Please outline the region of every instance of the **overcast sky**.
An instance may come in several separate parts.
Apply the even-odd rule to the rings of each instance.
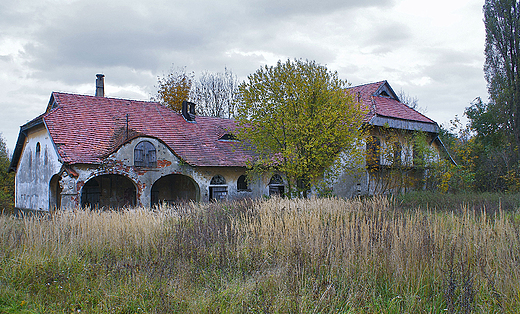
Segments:
[[[198,74],[204,71],[223,72],[226,66],[242,80],[263,65],[275,65],[277,61],[297,58],[313,60],[338,73],[340,77],[355,85],[387,80],[396,92],[403,90],[411,96],[419,98],[419,106],[426,109],[426,115],[442,125],[457,115],[462,116],[464,110],[475,97],[488,98],[483,72],[485,38],[482,9],[484,0],[442,0],[432,1],[410,0],[222,0],[218,1],[94,0],[85,1],[63,0],[0,0],[0,131],[13,152],[20,126],[44,112],[52,91],[68,92],[95,95],[95,74],[105,73],[105,96],[146,100],[155,94],[158,76],[164,75],[172,68],[183,67]]]

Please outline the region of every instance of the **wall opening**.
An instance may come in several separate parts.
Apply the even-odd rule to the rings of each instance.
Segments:
[[[136,188],[133,182],[126,176],[109,174],[111,175],[103,175],[95,177],[86,182],[82,189],[81,196],[81,204],[83,207],[98,208],[119,208],[137,205],[136,204]]]
[[[134,150],[134,165],[138,167],[143,167],[154,168],[157,166],[156,151],[155,146],[151,142],[147,141],[142,141],[138,144],[137,144]]]
[[[250,186],[249,188],[249,183],[247,179],[246,175],[240,175],[237,181],[237,190],[240,191],[251,191]]]
[[[49,185],[49,191],[50,195],[49,200],[49,210],[61,209],[61,197],[62,189],[59,183],[61,176],[56,174],[51,179]]]
[[[271,178],[269,184],[269,196],[275,196],[273,195],[283,196],[285,192],[285,187],[283,179],[279,174],[274,174]]]
[[[209,192],[209,201],[213,200],[222,201],[226,200],[228,195],[226,181],[224,177],[220,175],[216,175],[211,179],[210,183]]]
[[[151,206],[153,206],[162,203],[166,203],[170,204],[189,201],[198,201],[199,187],[193,179],[187,176],[178,174],[172,174],[170,175],[164,176],[159,179],[153,184],[151,192]]]

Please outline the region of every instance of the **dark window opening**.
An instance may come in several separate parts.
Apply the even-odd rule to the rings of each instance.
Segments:
[[[380,96],[386,97],[390,97],[390,96],[386,91],[382,91],[380,94]]]
[[[41,146],[39,142],[36,144],[36,157],[39,158],[41,150]]]
[[[380,164],[380,140],[376,137],[374,136],[370,136],[372,137],[367,138],[366,147],[366,164],[369,169],[371,169],[379,166]]]
[[[140,167],[145,167],[154,168],[157,166],[156,151],[155,146],[151,142],[143,141],[136,145],[134,152],[134,165]]]
[[[400,166],[402,162],[402,147],[400,143],[399,142],[395,142],[394,144],[393,151],[393,165],[398,166]]]
[[[235,135],[231,134],[225,134],[219,138],[219,140],[226,141],[238,141],[238,139]]]
[[[225,185],[226,183],[226,181],[224,177],[220,175],[216,175],[211,179],[210,184],[213,185]]]
[[[276,174],[271,177],[269,184],[269,196],[273,196],[277,195],[279,196],[283,196],[285,192],[285,187],[283,179],[279,174]]]
[[[250,191],[250,188],[249,188],[247,179],[245,175],[242,175],[238,178],[237,183],[237,190],[240,191]]]
[[[209,192],[209,200],[213,200],[222,201],[227,199],[227,186],[222,186],[226,184],[226,181],[224,177],[220,175],[216,175],[211,179],[210,183]],[[213,186],[213,185],[217,185],[218,186]]]

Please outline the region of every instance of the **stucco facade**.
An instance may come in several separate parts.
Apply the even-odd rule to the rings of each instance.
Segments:
[[[255,156],[230,136],[236,126],[232,119],[195,116],[195,104],[184,103],[182,112],[175,112],[157,103],[104,97],[103,76],[98,74],[96,96],[52,93],[45,113],[22,126],[10,167],[11,171],[16,171],[15,184],[16,193],[15,206],[22,209],[45,210],[74,208],[80,206],[115,208],[130,206],[153,206],[157,204],[195,201],[230,200],[285,193],[287,182],[279,174],[271,173],[246,181],[246,161]],[[433,151],[439,147],[437,123],[401,103],[386,81],[353,87],[348,90],[366,108],[365,127],[370,127],[370,134],[360,146],[361,156],[369,146],[367,140],[372,137],[378,140],[378,173],[365,160],[348,155],[343,156],[348,170],[340,174],[332,184],[333,194],[343,197],[380,193],[380,189],[373,183],[387,174],[387,166],[397,160],[409,170],[413,170],[413,147],[409,139],[417,132],[425,133]],[[381,150],[398,147],[391,161]],[[395,192],[400,187],[390,187]]]

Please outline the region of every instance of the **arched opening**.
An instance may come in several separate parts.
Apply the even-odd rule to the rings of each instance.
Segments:
[[[237,181],[237,190],[240,191],[251,191],[250,186],[249,188],[249,183],[247,179],[246,175],[240,175]]]
[[[282,177],[278,174],[274,174],[271,178],[269,184],[269,195],[272,196],[276,195],[283,196],[285,192],[285,185]]]
[[[81,196],[81,205],[84,207],[88,206],[92,208],[100,208],[104,207],[109,208],[121,208],[127,206],[136,206],[136,188],[133,182],[125,176],[111,174],[109,175],[103,175],[95,177],[86,182],[82,189]]]
[[[49,201],[49,210],[53,210],[62,208],[61,207],[61,195],[62,189],[59,183],[61,176],[57,174],[51,178],[49,185],[49,190],[50,194]]]
[[[156,151],[155,146],[151,142],[147,141],[142,141],[137,144],[134,150],[134,165],[138,167],[143,167],[154,168],[157,166]]]
[[[221,175],[216,175],[211,179],[209,189],[209,200],[217,200],[222,201],[227,199],[227,187],[225,178]]]
[[[153,184],[151,192],[151,205],[153,206],[164,202],[169,204],[190,201],[197,201],[199,188],[192,178],[184,175],[176,174],[172,174],[160,178]]]

